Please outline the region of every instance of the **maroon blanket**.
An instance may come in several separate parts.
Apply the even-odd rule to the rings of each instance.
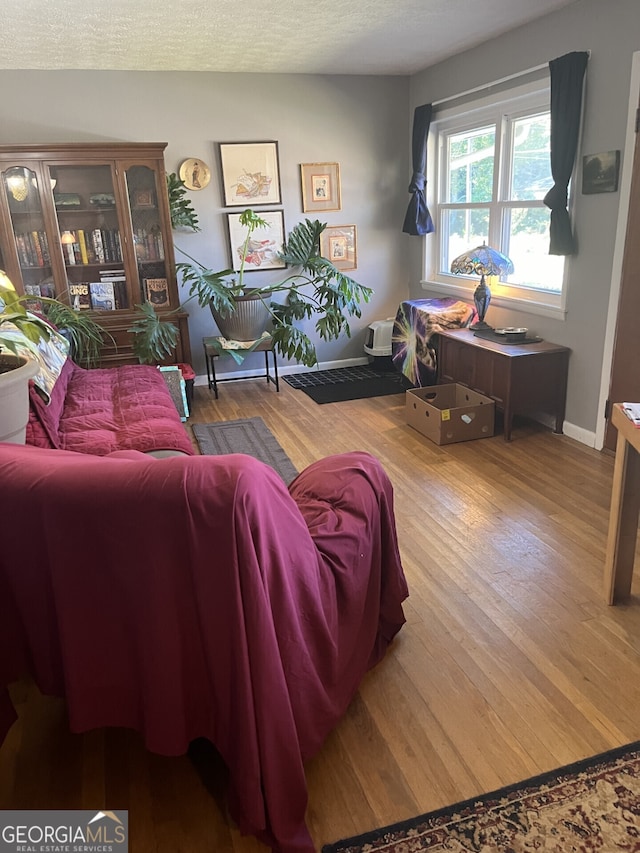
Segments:
[[[408,594],[397,548],[391,485],[378,461],[366,453],[348,453],[311,464],[287,489],[274,470],[247,456],[150,458],[131,450],[104,457],[0,444],[0,518],[4,518],[0,559],[0,742],[14,717],[5,685],[29,672],[44,693],[66,698],[71,730],[77,733],[101,726],[126,726],[140,731],[149,750],[166,755],[184,754],[191,740],[205,736],[218,748],[230,771],[230,805],[240,827],[283,853],[310,853],[314,849],[304,821],[307,798],[303,761],[314,753],[347,708],[365,671],[377,662],[404,621],[401,603]]]
[[[162,375],[157,368],[146,365],[123,365],[115,368],[87,370],[67,359],[55,384],[48,404],[44,402],[32,384],[30,391],[30,411],[27,432],[27,444],[43,447],[69,450],[102,456],[118,450],[134,449],[146,452],[160,450],[178,450],[189,455],[193,454],[193,448]]]

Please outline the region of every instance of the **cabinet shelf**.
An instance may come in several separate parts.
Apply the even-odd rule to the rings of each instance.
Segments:
[[[135,316],[135,305],[143,301],[149,279],[165,281],[171,312],[180,308],[164,164],[164,143],[97,143],[59,144],[48,145],[0,146],[0,264],[21,294],[28,285],[30,296],[54,294],[64,301],[70,293],[83,300],[81,310],[89,310],[119,340],[116,350],[105,348],[102,367],[134,362],[129,329]],[[174,361],[190,363],[191,357],[186,313],[179,318],[180,333]],[[124,270],[116,285],[115,310],[100,310],[110,289],[108,280],[115,270]],[[106,297],[96,287],[94,296],[83,289],[99,282],[105,284]],[[65,206],[59,203],[62,197],[71,201],[79,198],[81,206]],[[139,205],[142,197],[155,199],[153,206]],[[105,206],[88,202],[105,198]],[[16,178],[24,185],[15,193]]]

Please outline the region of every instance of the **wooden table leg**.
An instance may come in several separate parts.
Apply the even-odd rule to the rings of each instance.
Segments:
[[[630,596],[634,563],[640,507],[640,455],[627,441],[620,431],[618,435],[614,470],[604,577],[604,593],[608,604],[613,604],[619,599]]]

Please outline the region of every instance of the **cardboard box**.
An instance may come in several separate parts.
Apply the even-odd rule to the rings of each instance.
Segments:
[[[451,384],[412,389],[406,391],[406,415],[407,423],[438,445],[442,445],[492,436],[494,432],[495,404],[491,399],[460,384]]]

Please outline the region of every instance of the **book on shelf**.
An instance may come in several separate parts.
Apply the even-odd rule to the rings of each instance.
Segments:
[[[125,309],[129,307],[126,284],[126,277],[124,269],[120,268],[121,269],[99,270],[100,281],[112,284],[114,288],[117,309]]]
[[[63,243],[63,249],[65,256],[65,263],[68,265],[76,265],[76,257],[73,243]]]
[[[105,263],[105,255],[102,237],[102,233],[100,229],[94,229],[92,232],[92,242],[96,263]]]
[[[90,282],[89,285],[91,301],[91,305],[94,310],[116,310],[116,298],[114,284],[113,282],[102,281],[98,282]]]
[[[44,262],[46,265],[50,264],[50,256],[46,231],[40,231],[39,233],[41,246]]]
[[[18,256],[21,266],[26,267],[46,266],[50,264],[50,259],[48,245],[45,231],[33,231],[29,232],[15,233],[15,240]]]
[[[169,306],[169,300],[168,282],[166,278],[146,278],[144,281],[145,296],[148,302],[155,306]]]
[[[35,298],[29,299],[25,301],[25,307],[30,311],[38,313],[43,313],[43,305],[39,298],[43,295],[39,284],[25,284],[24,288],[25,292],[25,296],[31,296]]]
[[[77,283],[73,284],[69,283],[69,290],[71,305],[75,310],[86,310],[92,308],[89,284],[87,283]]]
[[[125,272],[124,268],[116,268],[118,269],[100,270],[99,275],[102,280],[126,280]]]
[[[162,235],[158,226],[154,226],[149,230],[142,228],[136,229],[134,233],[134,240],[136,247],[136,255],[139,261],[155,261],[164,259],[164,248],[162,239]]]
[[[80,249],[81,263],[85,265],[89,263],[89,255],[86,242],[85,233],[83,229],[78,229],[77,233],[79,248]]]
[[[16,246],[21,266],[26,267],[31,265],[27,249],[27,245],[25,239],[24,234],[16,234],[15,237]]]

